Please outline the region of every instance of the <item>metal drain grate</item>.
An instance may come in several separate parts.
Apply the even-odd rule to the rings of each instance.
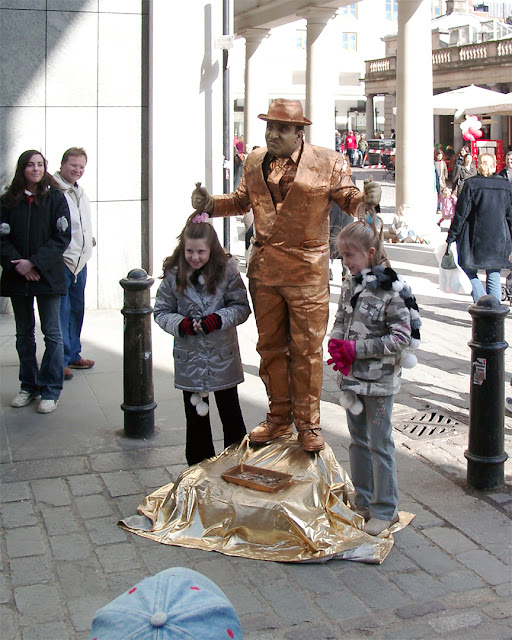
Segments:
[[[435,412],[430,413],[419,413],[414,415],[410,418],[395,426],[395,428],[411,438],[424,440],[453,435],[457,434],[457,428],[461,423],[451,417]]]

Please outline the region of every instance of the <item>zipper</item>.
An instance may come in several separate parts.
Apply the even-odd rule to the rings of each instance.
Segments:
[[[26,235],[25,258],[28,259],[30,243],[30,232],[31,210],[32,205],[29,201],[28,206],[27,228]],[[27,279],[25,282],[26,295],[29,295],[29,282]]]

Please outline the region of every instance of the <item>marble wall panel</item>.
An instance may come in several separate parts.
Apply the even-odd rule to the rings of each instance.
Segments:
[[[99,202],[97,212],[98,227],[97,240],[98,280],[98,307],[103,308],[123,308],[123,290],[118,281],[126,277],[129,271],[135,268],[141,268],[140,220],[141,212],[140,201],[130,202]]]
[[[138,106],[142,104],[141,42],[142,20],[141,15],[119,14],[99,14],[99,28],[98,101],[99,106]],[[138,46],[133,45],[138,42]]]
[[[112,108],[104,107],[98,109],[98,201],[117,200],[121,201],[141,199],[141,183],[143,179],[141,172],[141,108],[136,107]]]
[[[44,67],[45,61],[46,31],[46,16],[44,11],[19,11],[3,10],[0,22],[0,103],[4,106],[39,106],[44,104],[45,98],[45,74]]]
[[[45,107],[0,107],[0,140],[2,140],[2,153],[0,153],[0,192],[3,192],[5,186],[12,181],[18,157],[25,151],[29,149],[40,150],[46,157]]]
[[[86,169],[80,183],[87,193],[90,200],[97,200],[97,172],[98,168],[97,157],[97,111],[95,107],[49,107],[46,114],[47,138],[47,152],[50,169],[53,172],[59,169],[62,156],[67,149],[73,146],[83,147],[87,153],[88,160]]]
[[[91,106],[97,104],[97,61],[98,39],[98,13],[72,12],[48,11],[47,16],[48,33],[47,78],[47,106]]]
[[[47,6],[48,10],[67,11],[83,11],[98,12],[98,0],[47,0]]]
[[[93,251],[92,255],[87,264],[87,282],[85,292],[85,304],[86,308],[94,309],[98,308],[98,251],[101,249],[108,252],[108,246],[100,247],[97,244]],[[97,213],[98,207],[96,202],[91,202],[91,213],[93,233],[93,237],[97,239],[98,231],[98,217]]]
[[[27,9],[32,10],[44,10],[46,7],[46,0],[0,0],[0,9],[12,9],[23,10]]]
[[[148,7],[149,3],[148,0],[99,0],[99,12],[124,13],[131,13],[135,14],[148,13]]]

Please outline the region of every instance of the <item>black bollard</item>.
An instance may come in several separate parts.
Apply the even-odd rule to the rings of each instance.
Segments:
[[[504,464],[508,457],[504,449],[504,352],[508,345],[504,338],[504,319],[510,310],[493,296],[487,295],[481,297],[476,303],[469,306],[468,311],[472,317],[472,340],[468,343],[472,351],[470,392],[469,445],[464,454],[467,460],[467,481],[470,486],[483,491],[496,489],[504,485]]]
[[[155,280],[148,277],[145,270],[139,268],[131,270],[125,279],[120,280],[120,284],[124,290],[124,306],[121,312],[124,316],[124,346],[123,369],[124,401],[121,407],[124,412],[124,436],[132,438],[150,438],[154,431],[154,410],[157,406],[154,400],[152,366],[151,315],[153,310],[150,304],[150,288]]]

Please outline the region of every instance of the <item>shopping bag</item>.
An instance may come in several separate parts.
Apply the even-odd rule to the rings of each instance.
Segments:
[[[439,286],[440,290],[446,293],[450,293],[462,295],[467,295],[471,294],[472,288],[471,283],[468,277],[460,267],[457,262],[457,256],[455,243],[450,244],[450,253],[456,268],[443,268],[442,264],[447,248],[447,243],[445,241],[437,247],[434,253],[439,264]]]

